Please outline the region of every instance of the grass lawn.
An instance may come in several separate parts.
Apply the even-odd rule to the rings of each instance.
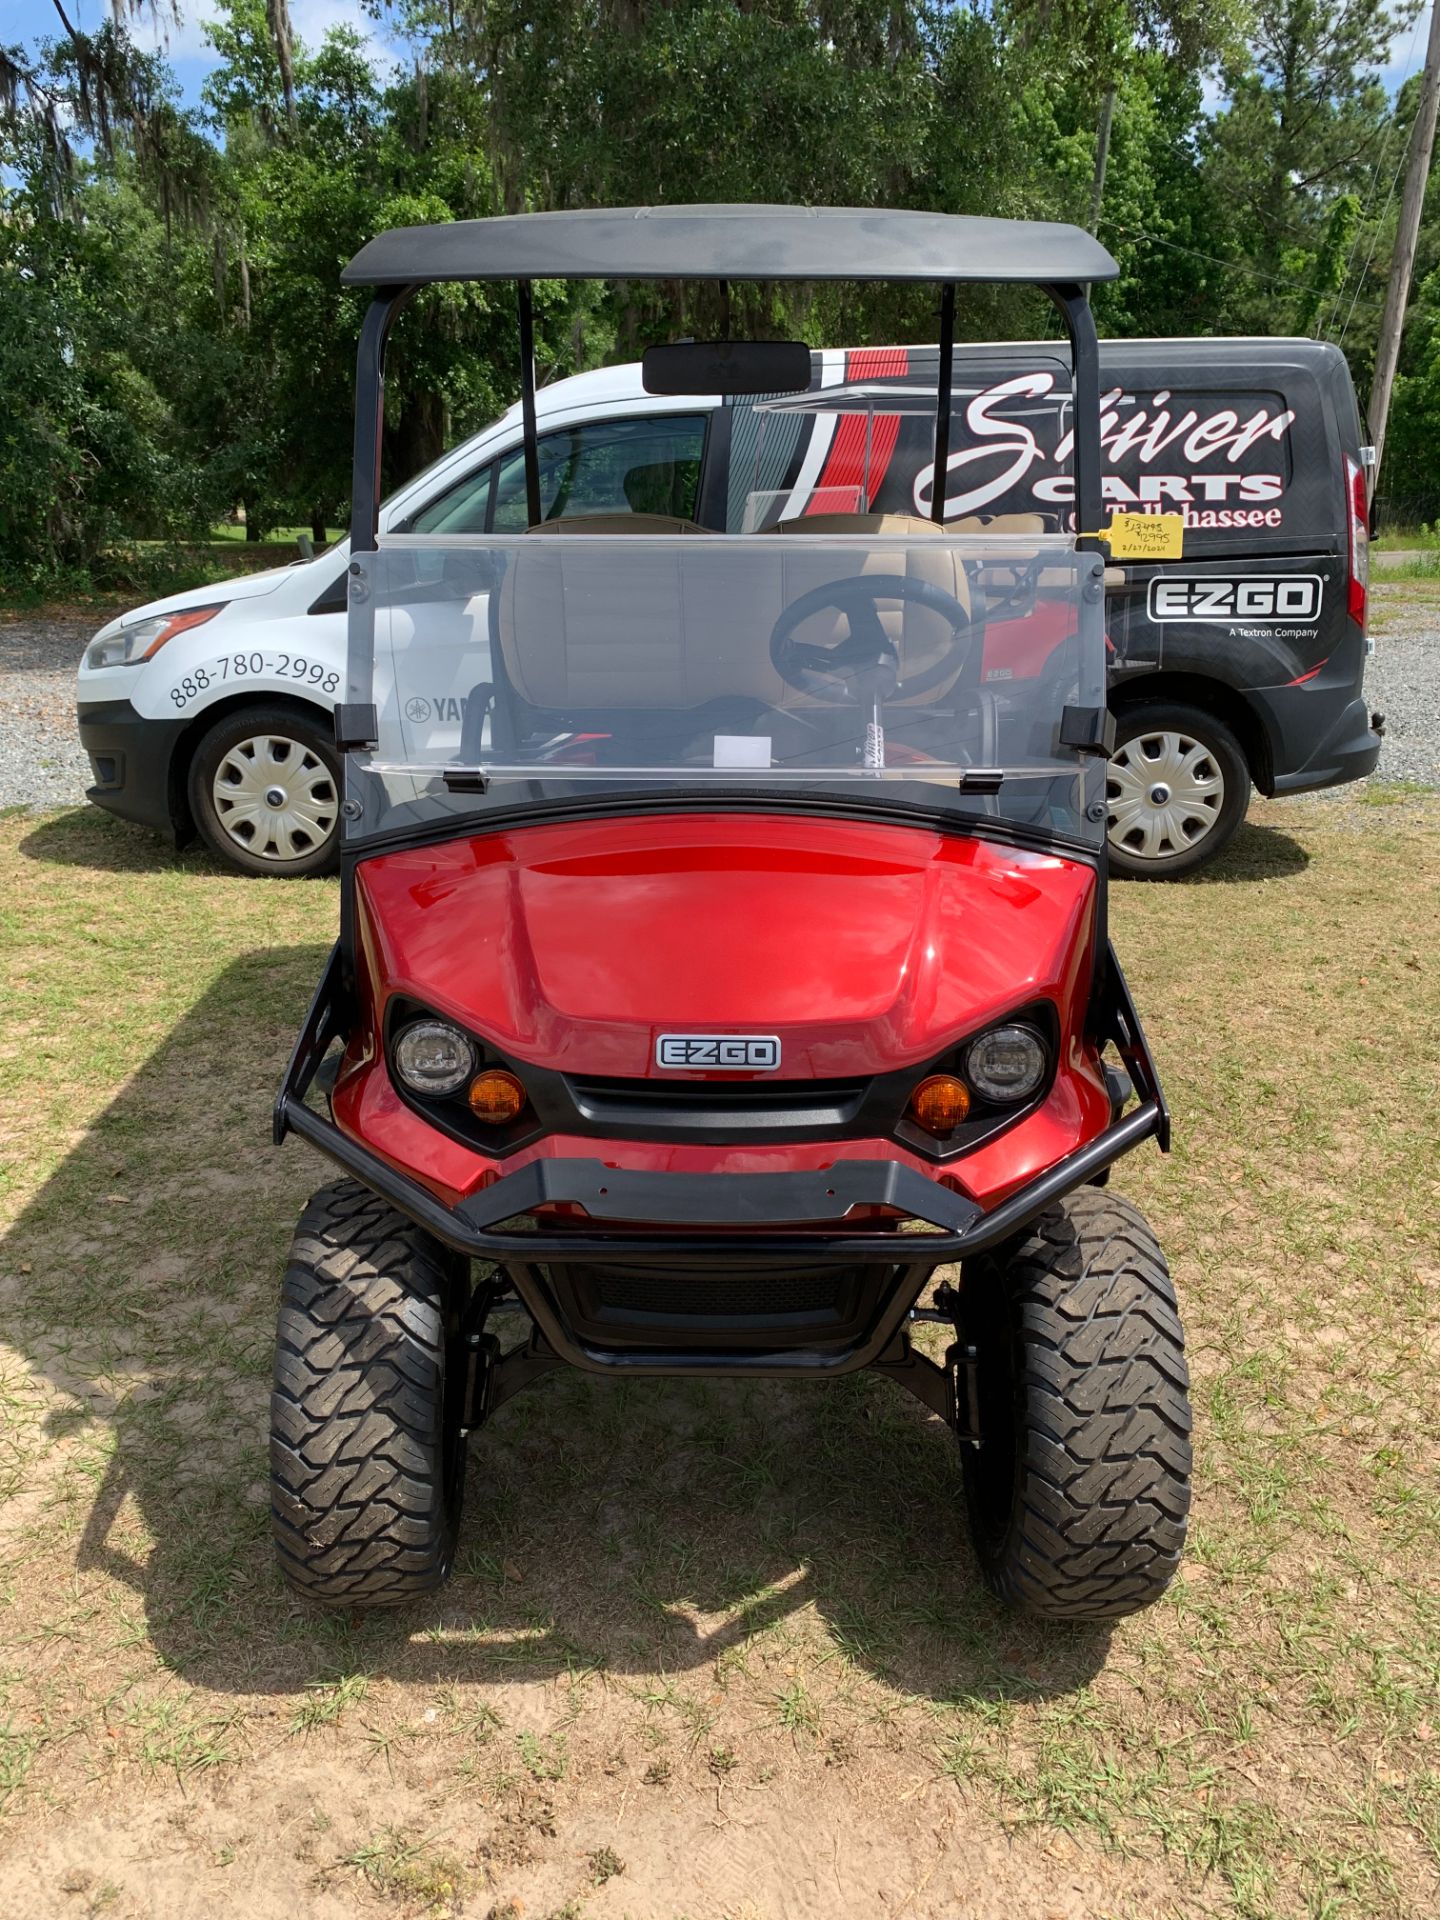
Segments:
[[[977,1588],[961,1529],[956,1451],[940,1424],[882,1381],[689,1387],[552,1377],[509,1405],[474,1442],[460,1565],[446,1593],[398,1616],[320,1616],[281,1588],[268,1549],[263,1446],[273,1307],[290,1224],[326,1169],[298,1143],[268,1147],[268,1105],[336,919],[334,886],[238,880],[95,813],[0,817],[0,933],[6,951],[0,1365],[0,1908],[8,1915],[455,1913],[493,1920],[792,1920],[812,1916],[1081,1920],[1081,1916],[1420,1916],[1440,1910],[1440,1391],[1436,1352],[1440,1305],[1440,798],[1376,788],[1339,800],[1261,806],[1213,877],[1191,886],[1116,888],[1115,931],[1176,1111],[1175,1153],[1138,1152],[1115,1176],[1155,1220],[1176,1272],[1196,1376],[1197,1496],[1185,1575],[1160,1607],[1115,1629],[1059,1630],[1006,1617]]]
[[[1425,523],[1411,526],[1384,527],[1376,537],[1375,546],[1378,551],[1421,549],[1440,549],[1440,522],[1435,525]],[[238,530],[243,534],[243,528]]]
[[[311,530],[308,524],[273,528],[262,535],[260,544],[281,544],[294,548],[299,535],[309,535]],[[258,544],[247,541],[247,528],[242,524],[222,522],[211,527],[209,537],[214,542],[230,541],[246,544]],[[327,528],[325,544],[332,545],[345,537],[349,529]]]

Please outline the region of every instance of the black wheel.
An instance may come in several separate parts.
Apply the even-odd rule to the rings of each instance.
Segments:
[[[440,1587],[451,1569],[463,1495],[466,1444],[460,1429],[458,1339],[468,1280],[462,1262],[365,1188],[346,1180],[313,1196],[296,1229],[278,1316],[270,1443],[273,1534],[281,1570],[293,1588],[327,1605],[356,1607],[395,1606]]]
[[[300,878],[332,870],[337,865],[341,791],[338,755],[319,712],[313,719],[297,709],[277,702],[234,710],[220,719],[200,740],[192,758],[188,786],[191,814],[206,843],[220,858],[248,874]]]
[[[1135,1206],[1100,1189],[1081,1188],[1041,1216],[1007,1258],[968,1264],[962,1286],[965,1338],[978,1349],[981,1447],[963,1449],[971,1535],[984,1577],[1001,1600],[1032,1614],[1074,1620],[1113,1619],[1142,1609],[1160,1597],[1176,1571],[1185,1537],[1191,1463],[1188,1376],[1173,1288],[1158,1242]]]
[[[1185,877],[1222,852],[1244,819],[1250,796],[1250,774],[1245,755],[1229,728],[1201,708],[1164,701],[1122,708],[1117,715],[1116,741],[1107,771],[1108,842],[1111,870],[1122,877],[1159,880]]]

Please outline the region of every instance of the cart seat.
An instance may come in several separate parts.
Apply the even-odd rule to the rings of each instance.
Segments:
[[[782,609],[811,589],[864,574],[902,573],[938,584],[969,612],[970,596],[962,565],[942,547],[858,554],[844,549],[801,554],[752,545],[748,571],[735,565],[735,542],[726,538],[662,567],[637,568],[623,550],[607,543],[590,551],[568,551],[531,566],[522,545],[512,553],[497,599],[496,631],[506,675],[518,696],[534,708],[567,713],[623,709],[695,709],[717,700],[747,697],[779,708],[839,704],[796,691],[783,682],[770,661],[769,635]],[[952,643],[949,623],[927,607],[880,604],[878,611],[912,673],[917,673]],[[703,534],[693,522],[630,513],[564,518],[530,529],[530,535]],[[931,525],[902,515],[816,516],[804,523],[806,533],[887,534],[935,531]],[[799,639],[829,646],[849,631],[844,616],[823,610],[797,630]],[[715,608],[724,608],[729,625],[726,646],[716,646]],[[915,704],[931,704],[946,693],[954,677],[916,697]],[[906,705],[903,692],[887,705]]]
[[[946,523],[947,530],[967,535],[996,534],[1043,536],[1048,531],[1046,516],[1038,512],[1031,513],[1020,512],[992,515],[977,515],[965,516]]]
[[[693,521],[668,515],[644,512],[603,513],[566,515],[532,525],[525,531],[532,536],[558,535],[569,536],[585,536],[648,535],[653,537],[679,535],[703,535],[710,531]]]

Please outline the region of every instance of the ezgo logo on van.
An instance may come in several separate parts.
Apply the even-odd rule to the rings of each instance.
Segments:
[[[1167,574],[1150,580],[1148,610],[1153,621],[1288,623],[1313,621],[1319,614],[1323,584],[1319,576],[1190,577]]]

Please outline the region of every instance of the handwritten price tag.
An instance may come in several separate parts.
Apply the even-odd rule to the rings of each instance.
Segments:
[[[1100,536],[1108,541],[1112,558],[1116,560],[1153,561],[1182,558],[1184,522],[1180,514],[1147,514],[1113,513],[1111,524]]]

